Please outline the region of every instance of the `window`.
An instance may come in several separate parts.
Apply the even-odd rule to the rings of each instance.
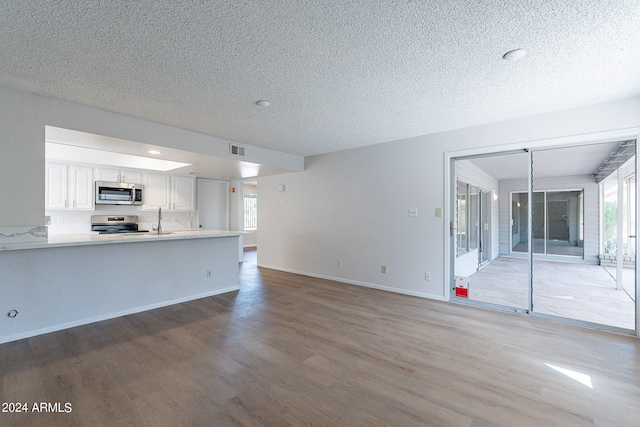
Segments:
[[[457,243],[458,254],[468,252],[467,245],[468,247],[467,238],[467,184],[463,182],[459,181],[457,185]]]
[[[479,233],[479,188],[458,180],[457,189],[457,243],[458,255],[468,252],[472,250],[478,249]]]
[[[244,229],[257,229],[257,194],[244,194]]]

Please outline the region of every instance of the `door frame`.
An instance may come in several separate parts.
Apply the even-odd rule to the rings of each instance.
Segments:
[[[531,193],[543,193],[544,207],[544,227],[543,252],[535,252],[534,255],[538,257],[542,256],[549,257],[548,250],[547,251],[549,237],[548,226],[548,193],[565,192],[582,192],[582,199],[584,196],[584,188],[560,188],[558,189],[552,189],[536,190]],[[528,252],[513,251],[513,228],[509,226],[509,239],[510,243],[509,254],[517,257]],[[526,194],[527,190],[511,190],[509,193],[509,200],[510,218],[513,218],[513,194]],[[581,217],[577,219],[580,221],[582,233],[584,233],[584,205],[580,206]],[[573,258],[573,259],[580,258],[584,259],[584,250],[582,257],[574,256],[573,255],[551,254],[551,258],[567,256]],[[533,236],[529,234],[528,239],[533,241]]]
[[[466,157],[491,156],[525,151],[529,153],[529,160],[531,160],[531,150],[546,148],[556,148],[587,145],[610,142],[615,140],[636,139],[636,147],[640,142],[640,127],[630,128],[536,140],[528,141],[514,141],[513,143],[446,152],[443,156],[444,168],[444,207],[443,212],[444,264],[443,268],[445,280],[443,293],[446,301],[452,301],[452,286],[454,279],[455,245],[453,244],[455,231],[454,222],[452,215],[455,211],[455,194],[452,194],[452,185],[455,181],[455,171],[453,165],[455,160]],[[640,295],[640,252],[636,238],[635,262],[636,260],[635,279],[636,295]],[[634,335],[640,337],[640,298],[636,298],[635,323],[635,330]],[[636,216],[640,210],[640,185],[635,185]],[[637,151],[635,158],[635,164],[636,172],[640,171],[640,156]],[[529,248],[529,271],[531,272],[533,259],[532,248]],[[532,190],[531,173],[529,179],[528,192],[532,198]],[[562,317],[553,320],[582,324],[583,322],[564,321]],[[604,325],[598,325],[605,329],[612,329],[619,332],[619,328],[608,328]],[[531,234],[531,218],[528,219],[529,234]],[[531,299],[532,286],[530,282],[529,291],[529,299]],[[638,221],[636,220],[636,235],[638,235]],[[512,309],[504,308],[505,311],[514,312]],[[536,317],[546,317],[541,314]]]

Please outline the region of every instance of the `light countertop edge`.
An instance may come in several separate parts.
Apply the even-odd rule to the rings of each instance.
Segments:
[[[45,241],[17,243],[0,243],[0,251],[6,251],[53,248],[92,245],[149,242],[155,242],[167,240],[178,240],[229,237],[237,237],[247,233],[243,231],[209,230],[199,230],[195,231],[171,231],[170,233],[160,235],[148,233],[122,234],[105,234],[101,235],[96,233],[89,234],[67,235],[51,237]]]

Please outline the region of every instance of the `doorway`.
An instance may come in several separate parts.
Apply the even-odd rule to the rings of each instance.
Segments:
[[[452,189],[451,232],[451,299],[460,302],[546,317],[623,332],[636,331],[636,266],[636,231],[635,140],[531,149],[483,155],[451,158]],[[607,173],[596,173],[608,169]]]
[[[258,230],[258,205],[257,182],[258,181],[242,182],[243,211],[242,212],[242,228],[245,233],[243,236],[243,244],[244,250],[257,250]]]
[[[583,188],[575,190],[546,190],[533,192],[532,225],[533,253],[554,256],[570,256],[582,258],[584,254],[583,247],[584,206],[583,202],[584,192]],[[527,225],[529,210],[527,192],[511,192],[512,217],[517,227],[512,227],[511,250],[515,253],[528,253],[528,236]]]

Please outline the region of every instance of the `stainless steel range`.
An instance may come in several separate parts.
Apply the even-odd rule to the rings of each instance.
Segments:
[[[93,215],[91,218],[91,230],[100,232],[98,234],[114,234],[137,233],[141,233],[148,232],[148,230],[138,230],[138,216],[134,215],[127,215],[123,216],[115,215]]]

